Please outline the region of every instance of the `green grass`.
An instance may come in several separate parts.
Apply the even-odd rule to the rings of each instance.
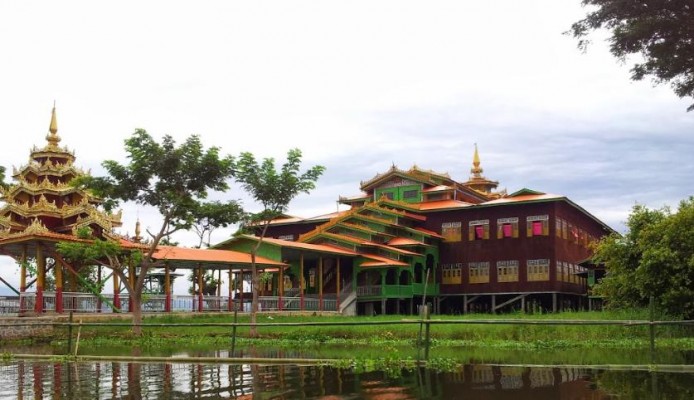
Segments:
[[[517,319],[527,321],[556,320],[645,320],[649,314],[644,310],[598,312],[567,312],[559,314],[526,315],[518,314],[495,315],[481,314],[458,316],[433,316],[432,320],[450,320],[468,322],[454,325],[431,325],[430,360],[435,360],[443,368],[453,362],[519,363],[528,364],[650,364],[648,326],[558,326],[536,325],[482,325],[473,323],[480,320]],[[250,355],[257,357],[313,358],[346,360],[355,365],[370,367],[374,363],[385,369],[395,360],[414,360],[424,355],[417,348],[420,324],[400,325],[369,325],[370,322],[409,321],[417,320],[412,316],[344,317],[336,316],[263,315],[258,316],[259,323],[336,322],[356,323],[351,326],[289,326],[259,327],[260,338],[249,339],[247,326],[237,328],[236,355]],[[171,327],[143,327],[143,337],[133,337],[129,320],[115,319],[97,321],[123,323],[127,326],[82,326],[79,354],[112,355],[172,356],[183,354],[190,356],[217,356],[219,351],[229,352],[231,345],[231,327],[187,326],[182,324],[232,323],[234,316],[215,314],[185,315],[170,314],[145,317],[144,324],[179,324]],[[694,347],[694,330],[690,327],[657,327],[658,363],[687,364]],[[55,354],[65,353],[67,328],[61,327],[54,330],[54,336],[49,340]],[[249,323],[248,316],[239,316],[239,323]],[[73,328],[73,345],[77,330]]]
[[[471,324],[431,324],[431,337],[433,341],[471,344],[479,346],[538,348],[589,347],[597,344],[605,346],[638,347],[647,346],[649,334],[647,326],[604,326],[492,325],[473,324],[478,320],[513,319],[528,321],[555,320],[646,320],[648,315],[646,309],[633,311],[573,312],[534,315],[514,314],[497,315],[481,314],[472,314],[464,316],[434,316],[431,320],[444,320],[467,321]],[[416,320],[414,316],[387,316],[365,317],[258,315],[258,323],[347,322],[360,324],[352,326],[295,326],[257,327],[261,338],[275,342],[286,341],[294,345],[336,342],[343,340],[374,344],[391,341],[416,341],[420,333],[420,324],[392,325],[368,325],[373,322]],[[231,327],[189,326],[155,327],[143,327],[144,338],[134,338],[129,327],[104,326],[100,327],[83,326],[81,336],[84,343],[101,340],[150,342],[185,342],[189,344],[199,341],[208,342],[217,338],[228,339],[231,333]],[[145,318],[142,324],[232,323],[232,315],[205,315],[183,316],[170,314]],[[691,327],[657,327],[657,340],[689,338],[694,331]],[[237,327],[237,338],[247,338],[249,327]],[[55,340],[65,336],[67,328],[57,328]],[[238,323],[249,323],[249,317],[244,315],[239,317]],[[128,320],[100,320],[104,323],[112,322],[128,323]],[[692,341],[684,341],[688,349]]]

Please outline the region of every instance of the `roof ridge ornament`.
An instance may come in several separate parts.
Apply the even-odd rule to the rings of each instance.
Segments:
[[[51,115],[51,119],[49,127],[49,134],[45,137],[49,144],[49,147],[58,147],[58,144],[61,140],[60,136],[56,135],[58,130],[56,113],[55,100],[54,103]]]

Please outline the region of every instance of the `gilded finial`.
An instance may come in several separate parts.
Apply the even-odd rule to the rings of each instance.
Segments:
[[[50,143],[48,145],[57,146],[61,139],[57,134],[58,129],[57,124],[55,101],[54,100],[54,105],[52,111],[51,119],[49,127],[49,134],[46,136],[46,140]]]
[[[141,235],[141,224],[138,216],[135,227],[135,237],[133,238],[135,242],[140,242],[142,238]]]
[[[475,142],[474,146],[475,148],[473,158],[473,168],[471,169],[471,173],[476,176],[482,174],[483,170],[480,166],[480,160],[478,152],[477,144]]]

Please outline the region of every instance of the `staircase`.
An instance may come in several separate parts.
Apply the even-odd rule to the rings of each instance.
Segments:
[[[357,299],[357,295],[356,290],[353,289],[351,281],[340,291],[340,307],[338,311],[340,314],[350,316],[356,316],[357,311],[356,307]]]

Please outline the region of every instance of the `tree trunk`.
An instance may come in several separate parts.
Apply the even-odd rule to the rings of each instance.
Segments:
[[[135,293],[131,293],[132,309],[132,320],[133,326],[132,331],[135,336],[142,336],[142,329],[140,325],[142,322],[142,308],[141,303],[142,293],[135,291]]]

